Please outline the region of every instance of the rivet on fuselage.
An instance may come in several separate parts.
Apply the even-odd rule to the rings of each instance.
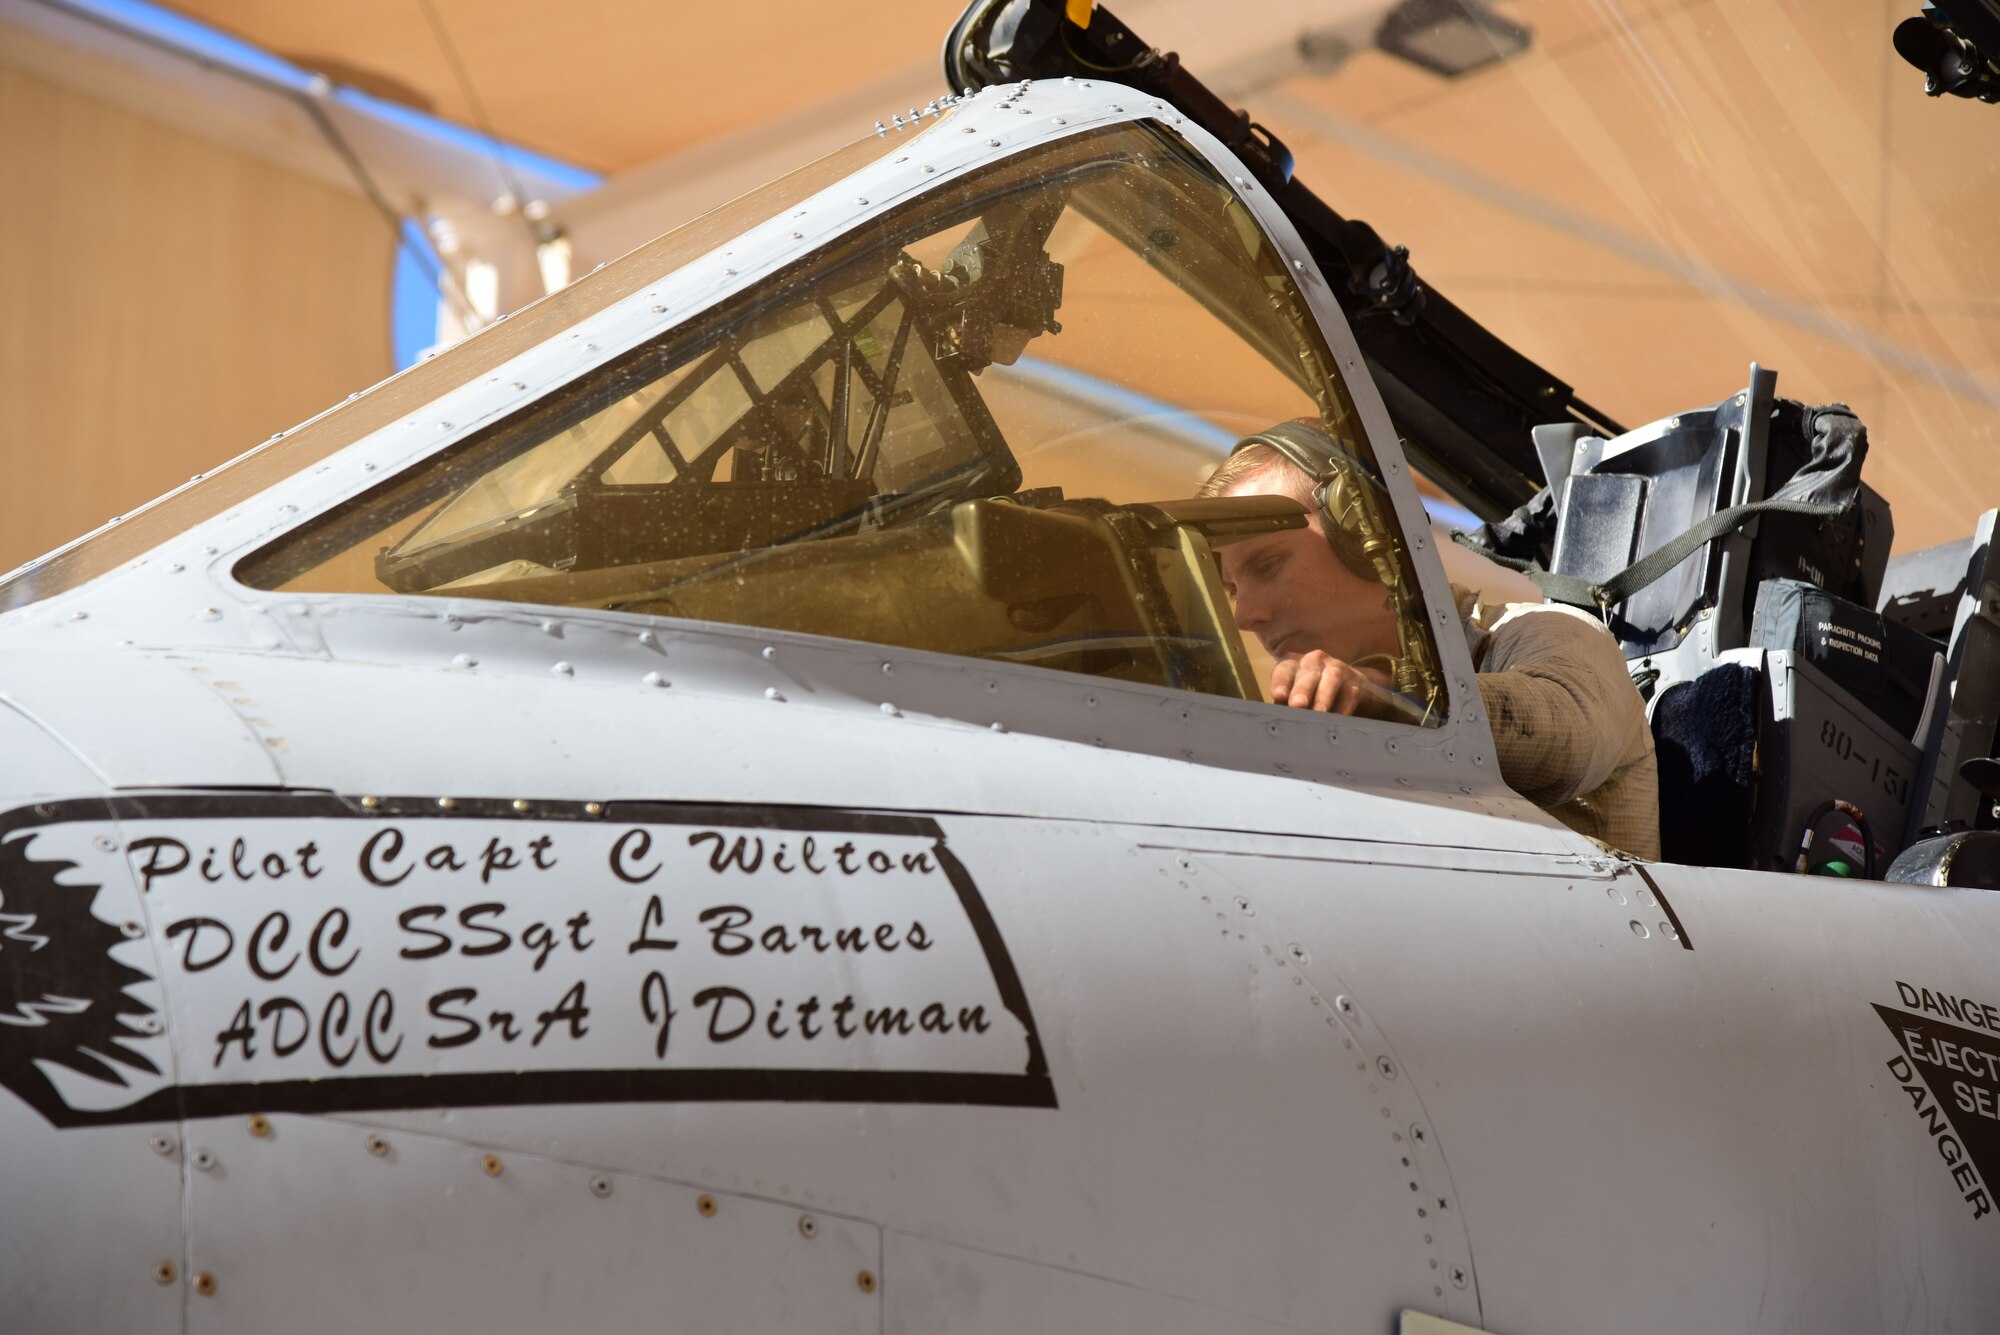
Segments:
[[[272,1133],[272,1126],[267,1117],[260,1114],[250,1116],[247,1120],[247,1128],[252,1136],[258,1138],[268,1138]]]
[[[526,813],[531,809],[531,805],[526,799],[515,799],[511,804],[513,809],[518,813]]]
[[[584,803],[584,813],[594,817],[603,815],[604,808],[602,804],[594,801]]]
[[[697,1211],[704,1217],[713,1217],[717,1211],[717,1203],[711,1195],[703,1194],[697,1199]]]
[[[435,805],[441,809],[448,810],[456,809],[457,805],[455,798],[448,796],[441,796],[435,799]]]
[[[366,1137],[365,1144],[368,1153],[375,1157],[386,1157],[390,1150],[390,1142],[383,1136],[372,1133]]]
[[[363,808],[373,810],[379,808],[381,804],[379,797],[371,795],[367,795],[360,798],[360,803]]]
[[[487,1176],[499,1177],[504,1171],[504,1164],[501,1158],[496,1154],[488,1153],[481,1160],[482,1169]]]

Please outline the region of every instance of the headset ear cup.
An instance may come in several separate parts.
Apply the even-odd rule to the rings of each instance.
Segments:
[[[1355,483],[1345,471],[1338,471],[1315,490],[1326,540],[1341,563],[1358,578],[1375,582],[1380,577],[1366,553],[1362,536],[1349,518],[1357,500],[1346,493]]]

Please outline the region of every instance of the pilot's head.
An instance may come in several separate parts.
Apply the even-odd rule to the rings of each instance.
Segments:
[[[1363,467],[1329,437],[1316,420],[1300,418],[1244,439],[1200,489],[1203,496],[1271,494],[1293,498],[1308,507],[1307,526],[1232,542],[1218,553],[1238,628],[1257,637],[1275,658],[1296,657],[1316,649],[1348,662],[1400,652],[1397,619],[1391,599],[1363,551],[1353,512],[1341,499],[1368,482]],[[1299,464],[1302,458],[1316,465],[1311,474]]]

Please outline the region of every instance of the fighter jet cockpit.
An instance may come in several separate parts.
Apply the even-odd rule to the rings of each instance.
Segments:
[[[1236,439],[1287,418],[1313,417],[1349,452],[1361,499],[1347,514],[1400,621],[1394,685],[1372,712],[1412,723],[1438,723],[1446,707],[1429,622],[1401,531],[1345,382],[1291,271],[1233,188],[1166,126],[1145,121],[1070,136],[949,182],[873,219],[770,281],[706,311],[258,551],[236,571],[252,587],[299,591],[434,594],[769,627],[1259,700],[1269,666],[1235,629],[1214,552],[1235,538],[1304,525],[1304,507],[1276,496],[1184,500]]]

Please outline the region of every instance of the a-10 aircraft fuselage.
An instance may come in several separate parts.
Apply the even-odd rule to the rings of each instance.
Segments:
[[[1464,640],[1440,617],[1441,723],[1326,717],[1174,686],[755,625],[447,593],[256,587],[236,574],[245,559],[615,360],[1012,156],[1127,124],[1152,123],[1208,164],[1290,268],[1353,397],[1403,533],[1429,533],[1406,465],[1338,312],[1291,226],[1212,138],[1128,88],[1080,81],[985,91],[891,135],[743,230],[661,242],[18,576],[0,641],[0,1328],[13,1331],[423,1329],[1388,1331],[1404,1310],[1498,1331],[1980,1329],[2000,1307],[1992,1174],[2000,1171],[2000,904],[1982,892],[1635,863],[1563,828],[1501,784]],[[1426,606],[1453,606],[1433,544],[1409,553]]]

